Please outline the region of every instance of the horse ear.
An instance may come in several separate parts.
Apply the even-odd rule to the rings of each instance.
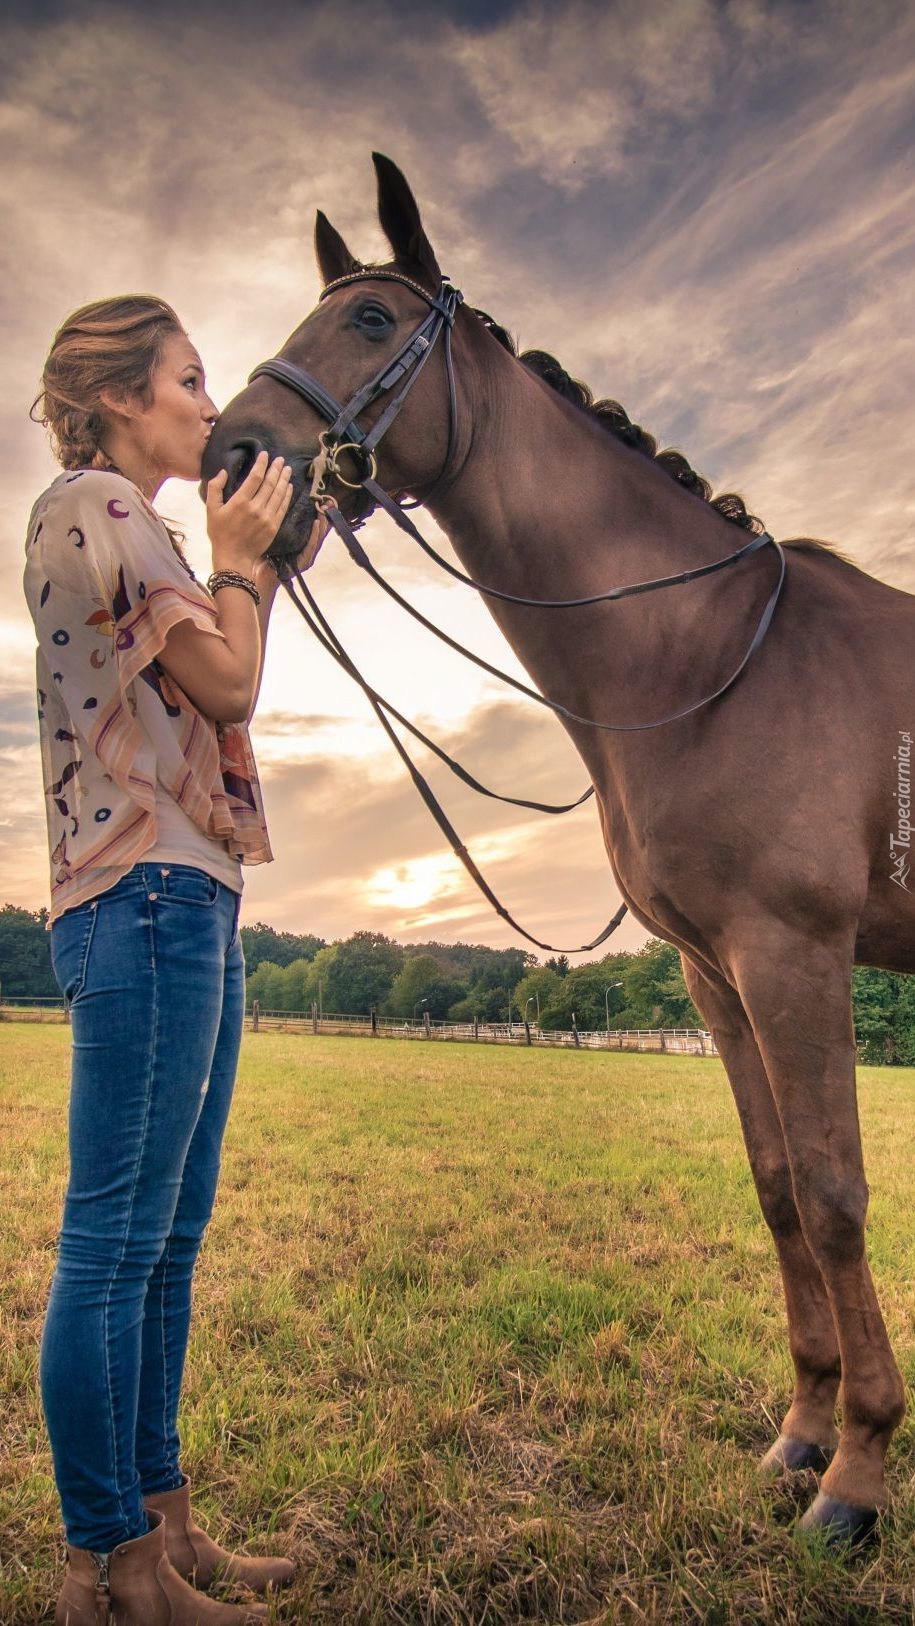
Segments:
[[[343,239],[321,210],[316,213],[315,236],[315,253],[321,275],[325,286],[340,277],[362,269],[361,264],[353,257]]]
[[[374,152],[372,156],[378,183],[378,211],[380,222],[393,250],[396,259],[416,264],[426,271],[436,285],[442,281],[442,275],[436,257],[422,226],[418,207],[406,179],[398,167],[382,153]]]

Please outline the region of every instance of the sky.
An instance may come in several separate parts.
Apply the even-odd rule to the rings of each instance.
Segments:
[[[156,292],[175,306],[203,358],[215,402],[226,403],[314,305],[320,288],[311,249],[315,209],[324,208],[360,259],[388,257],[375,214],[371,150],[386,151],[407,174],[440,261],[471,302],[494,314],[527,347],[547,348],[600,396],[613,396],[664,445],[677,445],[718,491],[737,489],[776,537],[823,536],[879,578],[915,592],[915,462],[910,449],[915,380],[915,6],[902,0],[717,0],[573,0],[567,3],[358,0],[336,3],[63,4],[6,2],[0,89],[2,245],[0,430],[8,456],[0,492],[0,900],[35,908],[47,901],[47,853],[34,698],[34,636],[21,591],[25,522],[34,499],[57,473],[45,432],[27,418],[53,332],[69,311],[90,299],[130,291]],[[252,728],[276,862],[246,872],[244,918],[335,938],[365,927],[408,941],[519,942],[477,894],[444,843],[360,696],[310,640],[281,596],[271,629],[261,701]],[[376,593],[331,541],[309,578],[321,603],[370,680],[482,779],[511,794],[564,802],[585,788],[587,774],[559,723],[447,651]],[[619,903],[591,803],[559,820],[498,807],[434,767],[429,773],[473,855],[512,911],[536,935],[564,947],[593,937]],[[431,618],[505,670],[523,675],[482,602],[435,570],[385,519],[371,521],[372,550],[398,588]],[[158,511],[182,525],[199,575],[209,571],[204,514],[194,487],[170,481],[157,496]],[[612,944],[636,949],[647,934],[627,917]],[[448,551],[429,515],[419,515],[427,536]]]

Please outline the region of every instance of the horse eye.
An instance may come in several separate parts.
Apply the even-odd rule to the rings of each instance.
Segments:
[[[357,321],[360,326],[377,331],[387,327],[391,321],[390,315],[382,306],[370,304],[361,308],[358,314]]]

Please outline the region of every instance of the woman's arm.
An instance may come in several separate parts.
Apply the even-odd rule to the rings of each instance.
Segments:
[[[258,607],[247,590],[225,585],[215,593],[218,639],[188,622],[181,622],[170,630],[159,661],[203,714],[218,722],[244,722],[251,716],[259,691],[267,626],[276,588],[275,574],[272,581],[259,566],[265,551],[276,534],[292,498],[291,471],[280,457],[267,467],[267,453],[261,453],[239,490],[224,504],[221,497],[226,477],[224,469],[207,485],[207,524],[212,545],[214,570],[232,570],[256,579],[262,600]]]
[[[218,723],[239,723],[247,719],[254,703],[261,664],[261,635],[258,610],[251,595],[243,589],[226,587],[219,589],[215,597],[219,638],[201,630],[189,621],[182,621],[170,629],[159,660],[168,675],[174,679],[199,711]]]
[[[256,708],[262,682],[266,651],[267,636],[270,617],[279,586],[279,580],[271,565],[258,568],[254,578],[260,594],[260,603],[257,610],[260,638],[260,651],[257,676],[254,691],[246,721],[250,721]]]

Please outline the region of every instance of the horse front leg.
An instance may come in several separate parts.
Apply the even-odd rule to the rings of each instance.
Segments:
[[[820,1472],[827,1466],[836,1448],[835,1404],[840,1378],[839,1348],[833,1315],[823,1277],[805,1238],[793,1188],[787,1150],[775,1102],[756,1039],[738,993],[726,982],[700,969],[681,954],[688,992],[707,1022],[731,1083],[760,1205],[774,1240],[785,1294],[790,1346],[795,1372],[794,1394],[779,1435],[764,1457],[761,1468],[769,1475],[810,1468]]]
[[[854,1540],[868,1533],[886,1502],[884,1463],[889,1441],[905,1410],[902,1380],[892,1354],[865,1254],[865,1223],[868,1195],[864,1171],[856,1097],[855,1052],[851,997],[853,936],[824,938],[764,921],[756,923],[746,946],[732,954],[731,972],[755,1035],[783,1131],[795,1201],[805,1241],[819,1269],[832,1311],[840,1349],[842,1381],[842,1426],[837,1451],[822,1480],[819,1494],[802,1522],[805,1529],[824,1528],[833,1538]]]

